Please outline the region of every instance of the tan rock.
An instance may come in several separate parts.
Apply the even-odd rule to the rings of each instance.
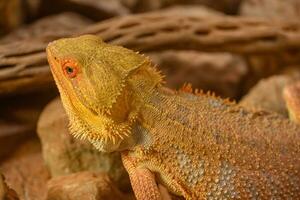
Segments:
[[[180,5],[168,7],[161,10],[158,10],[151,13],[161,13],[164,15],[168,15],[172,16],[177,15],[181,16],[198,17],[211,17],[213,18],[219,16],[226,16],[222,13],[217,11],[202,5],[202,6],[198,4],[199,5]]]
[[[241,0],[220,0],[216,1],[206,0],[145,0],[141,1],[137,0],[121,0],[127,5],[130,7],[133,12],[145,12],[149,11],[158,10],[167,7],[177,5],[183,6],[184,5],[189,5],[196,6],[200,5],[209,7],[226,13],[236,13],[239,7]]]
[[[129,179],[121,161],[119,153],[106,153],[100,152],[93,148],[93,146],[87,142],[76,139],[69,134],[67,117],[61,103],[60,99],[56,99],[48,105],[42,113],[38,123],[38,133],[42,143],[43,156],[52,176],[53,177],[70,174],[82,171],[99,171],[108,173],[109,177],[118,184],[118,186],[125,190],[129,187]]]
[[[85,171],[83,172],[79,172],[74,174],[62,176],[51,179],[48,183],[48,191],[47,200],[84,200],[116,200],[123,199],[125,200],[134,199],[132,195],[124,194],[117,188],[106,173],[98,173]]]
[[[18,40],[23,40],[33,38],[43,38],[43,40],[51,41],[56,38],[67,36],[74,33],[75,31],[88,25],[92,23],[92,21],[85,17],[78,14],[69,12],[59,14],[42,18],[31,24],[18,29],[14,31],[2,38],[1,37],[0,43],[3,44],[11,42]],[[58,30],[57,27],[61,27]]]
[[[54,86],[53,78],[50,73],[50,69],[46,60],[46,53],[44,48],[37,52],[35,48],[40,47],[40,43],[46,44],[55,39],[72,35],[76,31],[82,29],[91,23],[91,21],[85,17],[75,13],[68,12],[42,18],[31,24],[17,29],[0,39],[0,45],[9,46],[14,43],[19,43],[10,49],[16,49],[14,55],[18,56],[11,60],[11,54],[5,58],[1,56],[0,63],[1,67],[0,78],[0,97],[28,93],[38,90],[41,91],[46,91],[53,90]],[[13,69],[11,63],[19,60],[22,64]],[[28,64],[33,67],[28,71],[24,73],[23,66]],[[39,55],[27,57],[28,53],[34,51]],[[39,63],[42,67],[31,65],[35,62]],[[1,13],[0,15],[0,30],[1,28]],[[0,13],[1,11],[1,0],[0,1]],[[19,77],[15,79],[12,77]]]
[[[55,11],[68,10],[79,13],[97,21],[121,15],[129,14],[129,9],[123,5],[122,0],[60,0],[53,2],[53,0],[44,0],[46,7],[50,8]],[[46,9],[46,11],[48,10],[50,9]]]
[[[31,138],[37,134],[35,133],[37,121],[42,110],[48,102],[56,96],[58,96],[54,90],[47,90],[47,92],[37,93],[32,93],[25,95],[12,96],[5,98],[0,98],[0,109],[2,114],[0,114],[0,160],[8,156],[11,152],[15,151],[18,146],[27,139]]]
[[[167,51],[160,53],[154,53],[149,55],[153,60],[167,76],[166,77],[167,85],[178,90],[185,82],[192,83],[193,87],[206,90],[215,91],[216,93],[225,97],[235,97],[238,95],[240,87],[239,85],[247,73],[248,69],[246,64],[242,58],[229,53],[207,53],[195,51]]]
[[[269,20],[251,19],[240,17],[218,16],[212,17],[212,13],[208,16],[188,16],[187,14],[165,15],[165,9],[159,12],[133,15],[121,17],[100,22],[82,29],[74,34],[93,34],[101,36],[104,41],[126,47],[135,50],[145,52],[174,49],[181,50],[193,50],[211,52],[229,52],[241,55],[247,57],[255,55],[259,56],[255,63],[272,63],[277,68],[300,63],[300,39],[299,35],[300,31],[299,25],[291,24],[287,22],[281,23],[275,23]],[[37,39],[33,38],[30,40],[13,42],[5,45],[0,45],[0,79],[0,96],[6,94],[15,94],[19,92],[25,92],[29,89],[39,91],[45,90],[46,86],[54,86],[54,84],[49,67],[46,60],[45,48],[47,44],[47,38],[43,39]],[[268,70],[269,65],[265,65],[261,67],[262,71]],[[187,10],[180,13],[189,13],[190,9]]]
[[[299,22],[300,12],[299,13],[300,5],[300,1],[298,0],[244,0],[241,7],[241,14],[245,16],[252,16],[270,19],[276,19],[290,21],[294,21]]]
[[[0,175],[0,200],[3,200],[5,198],[7,187],[4,181],[4,179],[2,175]]]
[[[1,162],[0,167],[1,171],[4,175],[6,179],[8,186],[14,189],[18,195],[21,200],[41,200],[45,198],[47,189],[46,186],[47,181],[49,178],[49,174],[44,164],[41,153],[40,146],[38,139],[36,138],[25,143],[19,146],[15,146],[16,152],[10,155],[9,158]]]
[[[4,175],[3,177],[0,173],[0,200],[17,200],[19,199],[15,191],[7,186],[4,179]]]
[[[287,75],[277,75],[266,79],[262,79],[259,83],[250,90],[248,94],[243,97],[239,104],[242,106],[252,109],[261,110],[265,110],[275,112],[287,117],[288,117],[288,114],[283,96],[282,94],[284,87],[295,80],[295,78],[291,76]]]

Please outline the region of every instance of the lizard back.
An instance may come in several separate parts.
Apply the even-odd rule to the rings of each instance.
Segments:
[[[197,96],[191,94],[181,93],[177,94],[160,90],[150,100],[143,110],[143,118],[138,131],[145,132],[152,142],[136,147],[131,155],[135,158],[137,165],[144,166],[157,173],[162,182],[172,191],[178,194],[183,194],[186,199],[209,199],[224,198],[228,199],[251,198],[257,199],[296,198],[300,193],[300,178],[299,173],[300,167],[299,150],[300,138],[298,126],[284,117],[274,114],[261,111],[257,112],[252,112],[233,104],[225,102],[221,99],[205,95]]]

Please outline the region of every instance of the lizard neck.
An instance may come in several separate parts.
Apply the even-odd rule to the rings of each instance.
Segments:
[[[122,140],[120,145],[118,149],[120,151],[126,150],[134,148],[137,144],[141,143],[142,138],[145,137],[142,124],[143,120],[143,109],[146,109],[147,105],[151,103],[156,97],[159,93],[163,79],[160,73],[156,69],[152,67],[150,62],[146,62],[131,74],[126,83],[127,83],[122,92],[122,93],[117,100],[115,105],[112,110],[112,115],[114,119],[120,118],[126,119],[126,122],[131,125],[130,132],[127,137]],[[151,118],[151,116],[148,117]]]
[[[159,86],[145,99],[140,110],[141,117],[139,117],[138,122],[140,127],[138,130],[142,136],[142,140],[137,142],[143,146],[149,146],[151,142],[162,142],[160,138],[165,137],[175,137],[180,135],[179,132],[196,132],[192,130],[197,130],[200,132],[205,131],[203,127],[212,126],[210,122],[218,116],[226,112],[230,109],[235,110],[231,103],[209,95],[204,95],[199,96],[183,92],[178,92]],[[172,132],[168,135],[165,131]],[[208,131],[207,130],[208,134],[214,131]]]
[[[176,97],[176,92],[162,86],[158,86],[152,90],[148,91],[143,97],[140,102],[142,102],[139,111],[140,117],[139,117],[135,127],[132,132],[132,135],[136,138],[134,146],[138,146],[149,147],[153,144],[153,134],[151,129],[155,126],[159,126],[164,121],[165,115],[172,115],[180,110],[174,109],[174,104],[178,103],[172,100],[178,99]]]

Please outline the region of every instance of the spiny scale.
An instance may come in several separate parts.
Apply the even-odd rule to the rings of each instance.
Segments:
[[[95,84],[86,86],[82,83],[81,88],[73,87],[59,70],[53,70],[55,80],[58,86],[62,85],[71,87],[59,87],[64,105],[70,118],[71,126],[71,132],[77,137],[88,140],[99,150],[117,151],[125,149],[130,151],[126,156],[125,152],[121,157],[126,165],[126,158],[134,164],[127,168],[133,181],[135,192],[148,199],[158,190],[153,177],[159,177],[158,181],[165,185],[170,191],[189,200],[214,199],[298,199],[300,195],[300,137],[299,126],[278,115],[267,113],[258,113],[250,111],[236,105],[228,100],[224,100],[210,92],[205,93],[200,90],[193,90],[191,84],[185,84],[181,92],[171,92],[162,87],[162,75],[153,66],[149,59],[142,55],[127,49],[103,43],[97,36],[82,36],[77,38],[59,40],[49,46],[49,51],[54,46],[53,54],[48,55],[50,62],[55,64],[54,55],[57,59],[72,55],[73,59],[82,60],[84,64],[78,62],[78,67],[82,67],[91,74],[86,74],[80,81],[92,82],[93,77]],[[88,108],[73,109],[72,105],[82,106],[81,98],[73,98],[80,93],[73,91],[79,90],[86,91],[85,97],[90,105],[98,109],[103,108],[113,109],[117,107],[118,114],[106,115],[91,115]],[[137,169],[141,169],[153,173],[146,179],[134,176]],[[122,107],[124,99],[130,100],[128,108]],[[122,141],[129,146],[118,146]],[[97,97],[88,97],[97,91]],[[138,124],[138,129],[132,128],[133,124]],[[117,98],[123,94],[129,98]],[[58,62],[54,67],[61,68]],[[134,113],[132,118],[122,116],[129,116]],[[67,99],[63,94],[70,95]],[[138,139],[134,138],[138,134]]]
[[[221,97],[216,95],[215,92],[211,91],[204,92],[202,89],[197,89],[199,88],[194,89],[192,88],[192,84],[190,83],[184,83],[182,87],[178,90],[181,92],[183,92],[196,95],[197,96],[205,96],[220,100],[227,104],[236,105],[236,101],[229,98],[221,98]]]

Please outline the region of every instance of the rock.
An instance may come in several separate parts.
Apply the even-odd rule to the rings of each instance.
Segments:
[[[1,109],[0,118],[0,159],[6,156],[10,153],[15,150],[16,146],[17,146],[25,140],[32,137],[35,133],[37,121],[42,110],[47,103],[57,95],[53,90],[47,90],[46,92],[38,93],[30,93],[26,95],[11,96],[6,98],[0,97],[0,111]]]
[[[76,172],[85,171],[98,171],[108,173],[109,177],[122,189],[125,190],[129,188],[129,179],[127,173],[123,167],[119,153],[105,153],[97,151],[90,143],[73,138],[69,133],[67,116],[62,106],[60,99],[56,99],[47,106],[41,115],[38,124],[38,133],[42,143],[42,146],[44,159],[49,169],[52,176],[53,177],[64,175],[68,175]]]
[[[188,5],[196,6],[200,5],[212,8],[225,13],[230,13],[232,14],[237,13],[240,3],[243,0],[220,0],[216,1],[206,0],[157,0],[145,0],[141,1],[135,0],[121,0],[124,1],[125,6],[126,4],[132,11],[133,12],[147,12],[157,10],[168,7],[176,5],[181,5],[179,6]]]
[[[193,87],[216,92],[216,93],[225,97],[235,97],[239,94],[240,84],[244,77],[247,73],[248,69],[246,64],[241,57],[233,55],[229,53],[208,53],[193,51],[167,51],[160,53],[152,53],[150,56],[163,72],[166,76],[167,85],[173,88],[179,88],[186,82],[192,83]]]
[[[6,183],[4,182],[4,178],[1,174],[0,176],[0,199],[3,200],[4,199],[6,195],[7,187]]]
[[[98,21],[109,18],[117,16],[129,14],[131,12],[130,11],[127,7],[123,5],[122,0],[108,0],[110,1],[104,0],[44,0],[43,9],[44,13],[55,13],[63,11],[70,11],[74,12],[79,13],[92,19]]]
[[[21,200],[28,200],[26,199],[35,200],[40,200],[45,198],[47,189],[46,186],[47,181],[49,178],[49,174],[44,164],[40,148],[40,144],[37,138],[29,141],[25,143],[20,146],[15,146],[16,151],[10,155],[8,159],[2,161],[0,165],[1,172],[5,175],[7,184],[15,190]]]
[[[300,1],[298,0],[244,0],[241,6],[241,14],[245,16],[252,16],[270,19],[274,20],[275,19],[292,21],[299,22],[300,12],[299,13],[300,5]]]
[[[178,6],[173,6],[165,8],[161,10],[154,11],[151,13],[162,13],[163,11],[163,15],[171,15],[169,16],[176,15],[193,17],[210,17],[214,18],[217,17],[226,16],[222,13],[204,6],[198,5],[176,5]]]
[[[74,174],[62,176],[51,179],[48,183],[48,192],[47,199],[50,200],[83,200],[81,199],[88,200],[117,200],[122,199],[126,200],[133,199],[133,195],[123,194],[114,184],[106,173],[98,173],[87,171],[79,172]]]
[[[60,37],[64,37],[68,36],[72,34],[77,30],[82,28],[92,23],[92,21],[85,17],[78,14],[69,12],[65,12],[60,14],[49,16],[42,18],[31,24],[18,29],[12,32],[4,37],[0,39],[0,44],[4,44],[18,40],[23,40],[33,38],[42,38],[42,40],[50,41]]]
[[[24,139],[28,137],[32,128],[30,125],[22,124],[15,122],[8,122],[8,120],[0,120],[0,131],[1,129],[0,138],[0,144],[1,148],[0,149],[0,159],[2,159],[15,149],[15,145],[16,146],[21,143]]]
[[[239,103],[239,105],[252,109],[259,110],[265,110],[275,112],[282,115],[286,117],[288,117],[288,113],[286,107],[285,101],[284,101],[282,93],[285,86],[294,81],[295,79],[294,77],[287,75],[277,75],[266,79],[262,79],[258,84],[251,89],[247,95],[245,95]]]
[[[9,188],[5,182],[4,175],[3,177],[0,173],[0,200],[17,200],[19,199],[16,193],[13,189]]]
[[[246,58],[254,55],[258,58],[249,63],[255,65],[257,62],[262,63],[271,63],[277,68],[300,63],[300,39],[298,36],[300,32],[299,25],[294,27],[293,35],[287,28],[291,25],[287,22],[283,23],[275,23],[268,20],[254,19],[248,19],[241,17],[218,16],[212,17],[213,14],[197,16],[189,16],[186,14],[166,15],[165,10],[159,12],[126,16],[100,22],[76,32],[76,35],[81,34],[93,34],[101,36],[104,41],[122,46],[145,53],[149,52],[174,49],[181,50],[193,50],[211,52],[228,52],[241,55]],[[34,39],[14,42],[0,46],[0,95],[6,95],[32,89],[39,91],[47,89],[45,86],[55,86],[52,77],[46,58],[45,49],[47,42]],[[264,65],[259,68],[263,71],[268,70],[269,65]],[[185,13],[191,12],[188,8]],[[253,75],[249,78],[253,79]]]
[[[72,13],[63,13],[43,18],[32,24],[16,30],[1,39],[0,42],[1,46],[10,46],[9,48],[4,47],[7,51],[15,50],[14,54],[9,53],[5,56],[0,55],[0,97],[5,96],[14,95],[22,93],[28,93],[34,91],[47,91],[54,88],[54,82],[46,58],[45,46],[51,41],[55,39],[72,35],[76,30],[84,28],[92,22],[88,19],[78,14]],[[13,62],[20,62],[17,66],[13,67]],[[25,65],[31,66],[30,69],[25,70]],[[43,48],[38,51],[35,49],[41,47],[42,43]],[[35,55],[30,55],[33,51]],[[11,46],[12,44],[16,44],[15,46]],[[16,55],[13,59],[12,55]]]

